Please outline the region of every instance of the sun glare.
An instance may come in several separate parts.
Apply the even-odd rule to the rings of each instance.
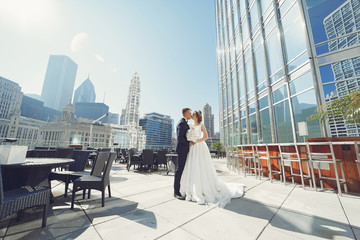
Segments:
[[[11,27],[16,27],[24,29],[32,28],[41,27],[48,25],[52,23],[54,19],[56,7],[54,1],[50,0],[2,0],[0,3],[0,19],[7,24],[11,25]]]

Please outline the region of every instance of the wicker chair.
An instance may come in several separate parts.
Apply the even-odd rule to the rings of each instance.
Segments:
[[[115,160],[116,154],[115,152],[111,152],[109,156],[106,160],[105,170],[102,172],[101,176],[97,175],[95,175],[99,173],[93,171],[93,174],[89,176],[83,176],[74,180],[73,185],[71,208],[72,210],[74,206],[75,194],[78,190],[83,190],[83,198],[85,198],[85,190],[88,189],[88,197],[90,197],[90,193],[91,189],[95,189],[101,191],[102,193],[102,207],[106,206],[105,205],[105,190],[107,186],[108,188],[109,197],[111,197],[110,182],[110,176],[109,178],[111,168],[114,160]]]
[[[49,176],[49,180],[56,180],[61,181],[65,183],[65,190],[64,197],[67,197],[68,187],[69,183],[73,182],[75,179],[83,175],[86,175],[86,172],[84,172],[85,166],[87,162],[90,152],[86,151],[74,151],[73,154],[73,159],[76,161],[70,165],[68,171],[63,171],[51,172]],[[104,153],[104,155],[108,156],[108,154]]]
[[[136,151],[136,149],[133,149],[133,148],[129,150],[128,155],[127,170],[128,170],[128,172],[133,164],[135,169],[135,165],[138,165],[140,167],[142,164],[142,160],[140,156],[136,156],[136,154],[134,157],[134,155]]]
[[[3,183],[2,179],[1,166],[0,167],[0,220],[14,213],[16,213],[27,208],[38,206],[43,206],[43,210],[42,227],[46,227],[47,213],[48,207],[50,200],[51,191],[49,187],[38,187],[24,186],[20,188],[3,192]]]
[[[56,151],[55,157],[58,158],[72,158],[73,152],[74,151],[73,148],[57,148]]]
[[[167,159],[166,154],[169,152],[166,150],[160,150],[158,151],[157,162],[157,169],[159,165],[163,164],[164,165],[164,169],[165,167],[167,171],[168,170]]]
[[[154,162],[154,155],[153,150],[148,149],[144,149],[142,152],[142,166],[149,166],[150,170],[153,170]]]

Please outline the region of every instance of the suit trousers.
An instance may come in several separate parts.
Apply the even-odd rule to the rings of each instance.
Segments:
[[[175,172],[174,185],[174,192],[175,194],[179,194],[180,192],[180,184],[181,178],[185,165],[187,156],[187,152],[185,153],[178,153],[178,159],[176,168]]]

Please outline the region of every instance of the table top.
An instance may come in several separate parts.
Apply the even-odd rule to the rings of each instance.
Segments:
[[[53,168],[67,165],[75,161],[73,159],[63,158],[26,158],[24,163],[10,164],[0,164],[3,167],[40,167],[42,166],[55,167]]]

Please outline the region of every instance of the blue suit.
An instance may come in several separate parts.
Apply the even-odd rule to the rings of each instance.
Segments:
[[[182,118],[177,125],[176,130],[177,138],[176,147],[176,151],[178,155],[178,162],[176,168],[174,182],[174,192],[175,194],[179,194],[180,188],[180,182],[181,178],[184,168],[188,152],[189,152],[189,141],[187,140],[186,133],[189,128],[190,128],[185,118]]]

